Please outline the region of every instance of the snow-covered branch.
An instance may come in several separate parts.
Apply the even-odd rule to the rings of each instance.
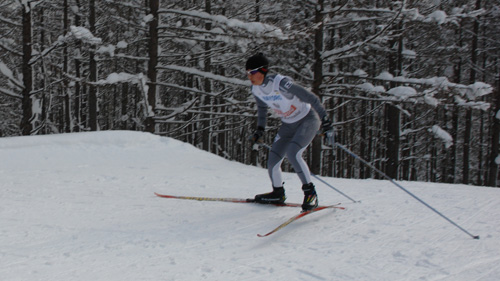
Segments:
[[[18,51],[19,50],[14,49],[9,46],[10,44],[4,41],[4,39],[0,38],[0,48],[1,48],[9,52],[10,53],[15,55],[19,57],[22,57],[22,52]]]
[[[146,78],[142,73],[136,74],[131,74],[122,72],[120,73],[112,73],[108,75],[106,79],[102,79],[98,81],[93,83],[89,82],[90,84],[99,85],[109,85],[113,84],[129,82],[132,83],[143,83]]]
[[[37,61],[41,58],[47,56],[51,52],[61,46],[65,43],[69,42],[75,39],[80,41],[84,43],[87,43],[91,45],[98,45],[102,43],[102,40],[99,38],[94,36],[87,28],[79,26],[71,26],[69,32],[65,35],[59,37],[57,41],[55,41],[52,45],[45,49],[38,55],[33,57],[30,61],[30,65]]]
[[[23,27],[21,26],[23,25],[18,22],[13,21],[7,18],[0,16],[0,22],[1,22],[17,27]]]
[[[477,82],[467,85],[450,82],[447,77],[411,78],[401,76],[395,77],[390,73],[385,71],[374,77],[368,77],[365,71],[358,70],[353,73],[326,73],[325,76],[341,76],[360,79],[363,83],[356,85],[351,85],[350,88],[379,95],[384,93],[398,100],[403,101],[412,98],[422,98],[423,102],[436,107],[440,101],[433,96],[439,91],[451,91],[455,93],[455,101],[459,106],[477,109],[486,110],[490,107],[489,103],[474,100],[493,92],[493,86],[482,82]],[[399,85],[390,89],[385,89],[385,87],[380,85],[376,86],[365,80],[375,81],[379,83],[395,82]],[[333,89],[332,85],[324,85],[322,88],[329,90]],[[424,89],[419,88],[423,86],[428,88]]]
[[[22,98],[22,96],[21,95],[14,92],[8,89],[2,88],[0,86],[0,93],[16,98]]]
[[[446,148],[448,148],[452,146],[453,144],[453,137],[447,132],[439,126],[434,124],[430,130],[434,135],[437,138],[442,140]]]
[[[22,82],[15,78],[11,69],[0,60],[0,73],[4,75],[8,80],[12,87],[14,87],[20,89],[20,90],[24,88]]]
[[[210,21],[227,27],[246,31],[252,34],[257,36],[277,38],[283,40],[288,39],[288,37],[284,34],[280,28],[272,25],[266,24],[259,22],[246,22],[236,19],[230,19],[224,16],[220,15],[212,15],[205,12],[199,11],[191,11],[172,9],[164,9],[159,11],[159,13],[171,13],[181,15],[188,16]]]

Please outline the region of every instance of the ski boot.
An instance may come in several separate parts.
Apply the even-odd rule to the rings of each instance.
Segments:
[[[284,203],[286,199],[285,192],[283,187],[273,187],[273,191],[268,193],[260,194],[256,195],[254,199],[256,203],[267,204],[282,204]]]
[[[318,200],[316,190],[315,192],[315,187],[313,183],[308,183],[310,184],[305,184],[301,187],[304,193],[304,200],[302,205],[302,209],[304,212],[312,210],[318,207]]]

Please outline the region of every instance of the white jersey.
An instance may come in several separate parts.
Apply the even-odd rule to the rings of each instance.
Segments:
[[[281,118],[282,122],[289,123],[293,123],[305,117],[309,112],[311,108],[311,104],[303,101],[295,94],[287,91],[292,87],[293,83],[291,79],[287,77],[286,84],[282,85],[282,89],[280,91],[280,84],[284,76],[277,74],[277,75],[269,77],[267,83],[257,86],[252,86],[252,92],[255,96],[266,104],[270,108],[271,108],[276,115]]]

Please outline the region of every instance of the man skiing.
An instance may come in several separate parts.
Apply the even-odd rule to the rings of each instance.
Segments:
[[[321,127],[323,134],[332,137],[327,139],[333,141],[333,126],[325,110],[317,96],[293,82],[291,78],[276,74],[268,74],[269,61],[261,52],[247,59],[246,65],[247,75],[252,84],[252,93],[256,100],[258,108],[257,128],[251,139],[255,143],[260,142],[265,132],[267,110],[271,108],[276,115],[281,118],[282,123],[272,145],[268,159],[268,171],[272,184],[273,192],[255,195],[255,202],[260,203],[283,203],[286,199],[282,178],[281,164],[285,156],[287,157],[301,181],[304,194],[302,209],[306,211],[314,209],[318,206],[318,200],[314,185],[311,181],[309,167],[302,157],[305,148],[310,144]]]

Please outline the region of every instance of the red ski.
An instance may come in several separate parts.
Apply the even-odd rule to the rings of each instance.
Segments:
[[[178,199],[188,200],[203,201],[218,201],[222,202],[241,203],[253,203],[257,204],[253,198],[246,199],[238,198],[229,198],[207,197],[184,196],[169,195],[161,194],[160,194],[155,192],[155,195],[163,198]],[[283,203],[281,204],[264,204],[266,205],[270,205],[286,207],[300,207],[303,205],[299,203]]]
[[[330,208],[346,209],[337,205],[339,204],[336,205],[324,206],[320,206],[316,208],[309,211],[302,212],[292,217],[280,225],[276,227],[276,228],[265,234],[257,234],[258,237],[265,237],[270,235],[276,232],[295,221],[305,216],[318,211]]]

